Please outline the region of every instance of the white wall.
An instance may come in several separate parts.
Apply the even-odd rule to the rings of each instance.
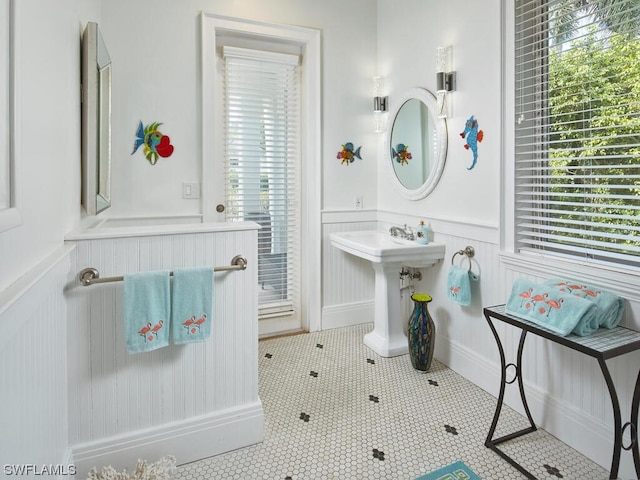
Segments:
[[[20,183],[22,224],[0,235],[0,382],[3,386],[0,395],[0,429],[3,433],[0,445],[3,463],[67,465],[71,462],[68,439],[66,331],[67,307],[63,292],[69,268],[69,251],[63,247],[63,236],[80,217],[80,38],[83,25],[80,16],[96,14],[95,2],[72,0],[50,2],[39,0],[18,0],[19,47],[17,60],[21,94],[17,101],[20,119],[21,143],[17,145],[17,161],[21,169]]]
[[[17,146],[17,160],[21,168],[22,225],[0,235],[0,292],[62,245],[63,237],[79,216],[80,182],[80,103],[79,84],[80,66],[79,61],[81,26],[76,5],[82,3],[75,0],[63,0],[53,3],[40,0],[19,0],[18,33],[21,47],[18,56],[21,96],[17,103],[21,120],[21,144]]]
[[[201,11],[253,20],[302,26],[321,30],[323,77],[322,105],[323,195],[325,208],[353,206],[353,185],[358,183],[365,207],[376,205],[376,150],[372,114],[372,77],[375,73],[376,29],[376,9],[370,0],[337,1],[285,0],[265,2],[260,0],[231,1],[189,0],[178,2],[170,0],[113,0],[102,4],[102,31],[113,61],[113,206],[108,216],[197,214],[203,211],[199,201],[182,199],[182,181],[201,181],[202,162],[200,120],[200,37],[198,16]],[[170,137],[175,149],[171,157],[161,158],[154,167],[149,164],[140,151],[131,156],[138,121],[145,123],[162,122],[161,131]],[[342,167],[335,155],[348,140],[361,147],[364,161]]]
[[[434,191],[423,201],[407,201],[398,196],[389,179],[381,172],[378,178],[378,209],[408,213],[425,217],[497,227],[500,213],[500,83],[500,12],[498,0],[488,0],[469,2],[459,0],[444,2],[433,0],[378,0],[378,51],[379,73],[385,77],[391,104],[405,90],[412,87],[424,87],[435,93],[435,60],[437,46],[453,45],[453,66],[456,72],[457,90],[450,95],[450,114],[448,120],[448,155],[441,179]],[[463,147],[464,142],[458,134],[464,130],[464,122],[472,115],[476,116],[485,138],[479,145],[479,159],[474,169],[466,170],[472,163],[471,153]],[[386,147],[382,146],[383,136],[379,140],[381,162],[385,161]]]

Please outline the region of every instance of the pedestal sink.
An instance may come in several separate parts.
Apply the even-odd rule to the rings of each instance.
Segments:
[[[379,231],[354,231],[352,232],[331,233],[330,237],[332,245],[348,253],[370,261],[375,273],[375,300],[374,330],[364,336],[364,343],[382,357],[390,357],[406,354],[408,350],[407,338],[404,332],[404,324],[407,319],[401,318],[400,279],[399,273],[403,267],[423,268],[432,266],[444,258],[445,244],[433,242],[426,245],[417,244],[413,241],[392,237],[387,233]]]

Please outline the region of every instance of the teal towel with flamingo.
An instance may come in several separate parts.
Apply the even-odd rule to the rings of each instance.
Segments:
[[[538,283],[524,279],[518,279],[513,283],[511,292],[504,311],[511,315],[526,319],[562,336],[566,336],[572,333],[581,336],[589,335],[598,329],[599,325],[598,317],[599,313],[598,307],[595,303],[559,290],[555,286],[542,283]]]
[[[470,306],[472,299],[472,280],[477,281],[479,276],[468,269],[462,268],[456,265],[451,265],[448,273],[447,288],[448,288],[447,297],[452,302],[457,303],[463,306]]]
[[[123,293],[124,313],[124,324],[127,352],[132,353],[148,352],[169,345],[170,295],[170,286],[169,271],[153,271],[124,275],[124,289]]]
[[[625,308],[625,302],[623,298],[612,293],[596,287],[569,280],[550,280],[544,283],[554,286],[560,290],[593,302],[599,307],[599,314],[598,318],[600,327],[611,329],[616,327],[621,321]]]
[[[206,341],[210,337],[213,308],[214,284],[214,267],[193,267],[174,270],[172,285],[172,300],[171,311],[173,344],[181,344]]]

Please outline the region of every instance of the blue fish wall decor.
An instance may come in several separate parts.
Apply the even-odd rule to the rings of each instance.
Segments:
[[[155,122],[150,124],[145,127],[140,120],[136,133],[136,137],[133,150],[132,155],[137,151],[139,147],[143,146],[143,151],[145,158],[149,161],[151,165],[155,165],[159,157],[167,158],[173,153],[174,148],[171,144],[169,136],[163,134],[157,129],[162,123]]]
[[[478,143],[483,140],[483,131],[478,129],[478,122],[473,115],[466,121],[464,131],[460,133],[461,138],[466,139],[466,142],[464,148],[471,151],[473,155],[473,163],[466,169],[470,170],[474,168],[477,162],[478,156]]]
[[[341,164],[345,164],[348,166],[349,164],[354,162],[356,158],[362,160],[360,152],[362,147],[361,146],[354,150],[354,146],[352,142],[348,142],[342,145],[342,149],[337,153],[337,159],[341,160]]]

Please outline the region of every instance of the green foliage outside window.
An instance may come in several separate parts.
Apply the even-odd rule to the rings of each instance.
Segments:
[[[550,48],[548,63],[548,113],[553,119],[548,137],[550,175],[548,181],[553,198],[564,205],[551,207],[550,219],[560,228],[575,229],[576,222],[587,223],[594,238],[615,238],[614,243],[639,246],[640,214],[640,41],[637,36],[615,35],[605,38],[600,34],[591,33],[571,42],[569,48]],[[578,236],[589,232],[568,232],[565,236]]]

